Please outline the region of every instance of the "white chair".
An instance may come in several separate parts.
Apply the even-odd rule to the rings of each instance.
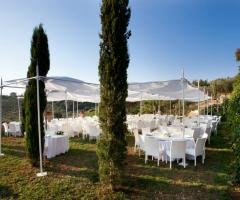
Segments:
[[[167,150],[166,153],[167,155],[170,159],[170,170],[172,167],[172,161],[175,159],[177,159],[178,162],[178,159],[182,159],[184,168],[186,167],[186,159],[185,155],[186,151],[186,140],[172,140],[170,146],[170,150]],[[167,160],[166,161],[167,163]]]
[[[9,132],[8,125],[7,123],[4,123],[2,124],[4,128],[4,134],[8,136],[9,134],[8,130]]]
[[[198,138],[195,144],[194,148],[187,148],[186,150],[186,154],[194,157],[194,166],[196,166],[196,160],[198,156],[202,156],[202,162],[204,165],[205,155],[205,148],[206,138]]]
[[[145,136],[141,135],[138,134],[139,142],[139,146],[138,151],[139,149],[139,158],[140,156],[141,150],[144,151],[146,150],[144,150]]]
[[[208,134],[206,133],[202,133],[204,134],[200,137],[203,138],[207,139],[208,138]]]
[[[207,135],[208,133],[208,138],[207,138],[209,145],[210,143],[211,131],[211,127],[207,127],[206,130]]]
[[[163,152],[159,141],[155,139],[150,137],[146,137],[145,140],[144,146],[145,154],[145,164],[147,163],[148,157],[148,156],[152,156],[152,158],[157,158],[157,165],[159,166],[160,155],[161,157]]]
[[[15,136],[16,137],[17,136],[21,136],[20,124],[16,122],[10,122],[9,125],[8,131],[9,135]]]
[[[211,131],[216,134],[217,134],[217,121],[213,121],[212,123],[212,127]]]
[[[201,137],[201,129],[199,126],[198,128],[194,128],[193,137],[195,141],[199,138]]]
[[[140,144],[139,137],[138,129],[133,129],[134,136],[135,140],[134,148],[134,152],[136,152],[136,149],[139,148]]]
[[[140,129],[142,130],[142,135],[144,135],[151,134],[150,127],[148,127]]]

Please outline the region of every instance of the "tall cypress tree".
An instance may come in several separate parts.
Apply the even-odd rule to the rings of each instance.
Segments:
[[[129,0],[102,0],[101,13],[101,21],[102,27],[100,37],[101,40],[100,45],[99,78],[100,78],[100,92],[101,96],[100,103],[100,110],[99,117],[102,130],[97,146],[97,153],[99,161],[99,173],[101,182],[113,189],[116,184],[119,184],[123,173],[124,162],[126,155],[126,142],[125,133],[127,132],[126,121],[126,101],[128,85],[127,82],[127,71],[129,60],[127,41],[130,36],[130,31],[127,30],[131,13],[130,9],[128,6]]]
[[[24,96],[24,112],[22,116],[24,125],[23,129],[26,133],[26,147],[28,155],[33,166],[37,166],[39,158],[39,143],[38,130],[37,107],[37,88],[36,79],[31,79],[28,83]],[[50,65],[49,53],[48,46],[48,41],[47,36],[41,24],[34,29],[31,44],[31,62],[28,68],[27,77],[30,78],[36,76],[36,65],[38,65],[39,71],[39,76],[46,76],[48,72]],[[47,100],[46,102],[45,85],[41,79],[39,82],[40,106],[40,112],[41,132],[42,150],[44,146],[44,135],[43,118],[43,114],[46,106]]]

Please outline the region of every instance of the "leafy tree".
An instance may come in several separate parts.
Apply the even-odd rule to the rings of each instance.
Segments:
[[[99,160],[99,170],[100,180],[104,185],[109,187],[109,189],[114,189],[117,184],[121,182],[121,178],[123,174],[124,161],[126,156],[126,142],[125,133],[127,132],[126,121],[126,101],[128,84],[127,83],[127,71],[129,60],[127,41],[130,36],[130,31],[127,30],[131,13],[130,9],[128,6],[129,0],[102,0],[101,13],[101,21],[102,27],[100,37],[101,41],[100,46],[100,57],[99,66],[100,88],[101,99],[100,100],[100,111],[99,115],[102,131],[97,146],[97,153]]]
[[[24,96],[24,101],[23,116],[22,114],[24,125],[24,129],[26,133],[26,147],[28,156],[33,166],[37,166],[39,158],[39,142],[38,131],[37,108],[37,95],[36,91],[37,87],[36,80],[31,78],[28,83]],[[49,53],[48,46],[48,41],[47,36],[41,24],[34,29],[31,44],[31,62],[28,68],[27,76],[28,78],[36,76],[36,64],[39,68],[39,76],[46,76],[48,72],[50,65]],[[43,114],[45,109],[46,103],[45,85],[41,79],[39,82],[40,104],[40,112],[41,132],[42,150],[44,146],[44,137],[43,118]]]
[[[234,156],[234,182],[238,184],[240,184],[240,74],[238,74],[234,83],[233,90],[229,103],[228,110],[228,121],[230,122],[233,133],[233,147],[232,145]],[[236,54],[236,58],[239,62],[240,60],[240,59]]]
[[[12,97],[17,97],[17,96],[16,92],[11,92],[10,95]]]

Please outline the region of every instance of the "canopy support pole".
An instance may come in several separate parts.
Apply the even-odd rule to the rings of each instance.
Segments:
[[[205,86],[204,88],[204,115],[206,115],[206,106],[205,93]]]
[[[73,108],[72,117],[74,120],[74,113],[75,115],[74,110],[75,110],[74,107],[74,100],[73,102]]]
[[[78,105],[78,100],[77,103],[77,118],[79,116]]]
[[[95,116],[97,116],[97,103],[95,103]]]
[[[42,159],[42,147],[41,136],[41,132],[40,115],[40,103],[39,86],[39,69],[38,64],[37,62],[36,69],[36,73],[37,77],[36,75],[37,87],[37,107],[38,123],[38,128],[39,144],[39,148],[40,164],[40,173],[37,173],[37,177],[47,176],[47,172],[43,172]]]
[[[184,69],[183,69],[182,84],[182,118],[183,132],[183,138],[185,134],[184,120],[185,110],[185,103],[184,99],[185,101],[184,87]]]
[[[2,88],[3,90],[2,77],[1,79],[1,86],[0,91],[1,89],[0,94],[0,156],[4,156],[4,154],[3,154],[1,149],[2,143],[1,139],[2,131]]]
[[[65,106],[66,116],[65,114],[67,120],[68,118],[68,109],[67,102],[67,98],[66,98],[65,102]]]
[[[18,112],[19,118],[19,122],[21,122],[21,116],[20,105],[20,101],[19,97],[17,97],[18,103]]]
[[[154,115],[154,101],[152,101],[152,112]]]
[[[54,104],[52,100],[52,119],[54,119]]]
[[[198,95],[198,128],[200,125],[200,82],[198,79],[198,92],[199,90]]]
[[[98,103],[98,115],[99,115],[100,103]]]
[[[142,115],[142,99],[141,97],[140,104],[140,115]]]
[[[161,108],[161,99],[159,102],[159,111],[160,115],[162,115]]]
[[[213,98],[211,94],[211,117],[212,115],[212,110],[213,112],[212,108],[212,104]]]
[[[67,127],[67,134],[69,134],[69,130],[68,132],[69,129],[68,118],[68,106],[67,99],[68,101],[67,97],[67,93],[66,95],[65,105],[66,109],[66,113]]]
[[[170,102],[170,116],[171,114],[171,106],[172,108],[171,103],[171,99]]]
[[[209,103],[208,94],[208,90],[207,92],[207,116],[208,114]]]
[[[179,107],[181,107],[180,103],[181,103],[179,98],[178,102],[179,112],[179,118],[181,115],[181,108]]]

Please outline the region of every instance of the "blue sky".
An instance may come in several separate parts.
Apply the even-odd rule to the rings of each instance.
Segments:
[[[132,15],[129,28],[132,33],[129,44],[130,63],[128,73],[129,82],[151,81],[175,79],[180,78],[183,67],[186,75],[189,80],[201,78],[210,80],[221,77],[234,76],[237,72],[237,63],[234,56],[235,50],[240,47],[240,1],[235,0],[140,0],[130,0]],[[40,23],[44,25],[49,41],[51,67],[48,76],[69,76],[89,82],[98,83],[98,74],[100,21],[99,15],[101,0],[27,0],[1,0],[0,13],[0,75],[5,81],[26,76],[27,68],[30,62],[30,45],[33,28]]]

